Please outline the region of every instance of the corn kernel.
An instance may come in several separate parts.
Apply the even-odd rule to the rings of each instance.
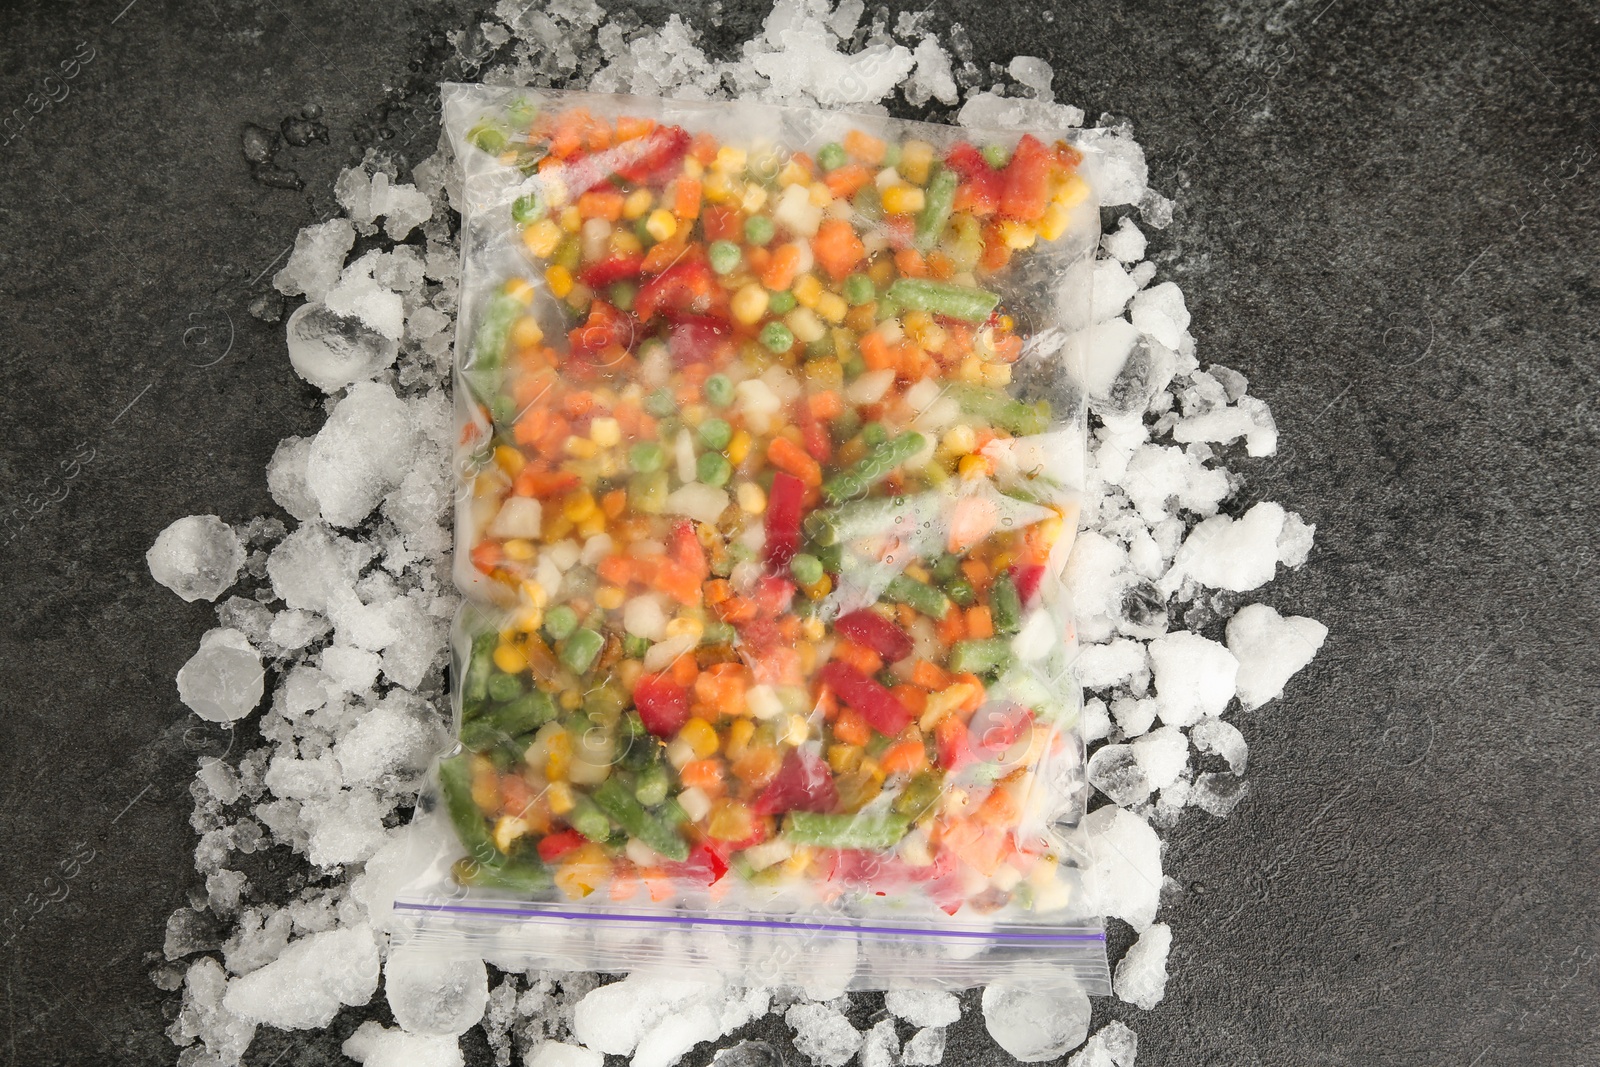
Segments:
[[[574,523],[580,523],[597,513],[597,506],[591,493],[587,490],[578,490],[567,497],[563,504],[562,513],[565,518]]]
[[[628,257],[642,252],[643,248],[642,242],[636,233],[629,229],[619,228],[611,234],[610,243],[612,254],[619,257]]]
[[[803,307],[810,308],[814,307],[823,290],[821,283],[813,274],[805,274],[795,281],[791,291],[797,303]]]
[[[1060,204],[1052,204],[1046,211],[1039,223],[1039,236],[1046,241],[1055,241],[1064,233],[1070,220],[1071,214],[1070,209]]]
[[[820,641],[825,633],[825,627],[823,622],[814,616],[805,619],[801,626],[802,635],[809,641]]]
[[[564,442],[564,451],[568,454],[580,459],[593,459],[598,453],[598,448],[590,439],[571,434]],[[577,518],[572,521],[579,521]]]
[[[496,847],[503,852],[509,852],[514,842],[529,831],[529,825],[524,819],[515,816],[505,815],[496,820],[492,835]]]
[[[607,585],[598,589],[595,594],[595,602],[597,607],[607,611],[615,611],[622,607],[626,599],[626,594],[620,587]]]
[[[810,344],[822,339],[826,334],[826,329],[813,311],[806,307],[797,307],[786,316],[784,320],[798,341],[803,344]]]
[[[506,445],[500,445],[494,449],[494,460],[501,470],[510,475],[514,476],[522,470],[526,463],[526,459],[519,450]]]
[[[778,173],[778,184],[783,187],[799,184],[804,184],[810,181],[810,176],[805,168],[796,160],[790,159]]]
[[[698,159],[692,156],[686,156],[683,162],[683,173],[689,178],[698,180],[704,176],[704,166]]]
[[[501,671],[508,674],[516,674],[526,669],[528,664],[525,654],[514,644],[503,642],[496,647],[492,657],[495,666]]]
[[[577,523],[577,532],[586,539],[606,532],[606,517],[597,508],[593,514]]]
[[[525,606],[518,610],[515,617],[517,628],[526,633],[532,633],[540,628],[544,620],[542,609],[531,606]]]
[[[958,473],[963,478],[975,478],[987,476],[988,471],[988,464],[985,457],[975,454],[969,454],[962,457],[958,465]]]
[[[798,714],[790,713],[786,718],[778,738],[780,744],[784,744],[794,747],[800,747],[808,740],[810,733],[810,728],[806,717]]]
[[[902,175],[907,180],[917,185],[925,185],[930,177],[931,167],[934,156],[934,146],[926,141],[910,140],[903,144],[897,168]]]
[[[732,465],[737,466],[744,462],[748,455],[752,441],[750,434],[742,429],[735,432],[726,451],[727,457]]]
[[[947,430],[940,440],[940,449],[951,455],[965,455],[973,451],[976,445],[976,438],[975,431],[969,426],[962,423]]]
[[[553,255],[561,239],[561,229],[553,220],[544,219],[527,228],[523,234],[524,243],[529,253],[538,258],[547,258]]]
[[[611,448],[619,444],[621,440],[621,432],[620,425],[617,419],[609,417],[594,418],[590,425],[590,439],[598,446],[602,448]]]
[[[548,603],[548,595],[542,584],[529,578],[521,583],[520,590],[522,596],[528,603],[537,608],[544,608]]]
[[[705,200],[714,203],[726,203],[734,199],[733,185],[726,173],[719,171],[713,171],[704,178],[702,185],[702,194]]]
[[[546,269],[545,276],[547,284],[552,294],[558,299],[565,299],[572,291],[574,284],[573,277],[569,269],[564,266],[557,264]]]
[[[667,240],[674,236],[678,225],[675,216],[667,210],[659,208],[651,212],[646,222],[646,230],[655,241],[659,242]]]
[[[696,759],[708,758],[718,750],[719,740],[714,728],[702,718],[694,717],[687,721],[680,730],[678,737],[687,743]]]
[[[765,205],[768,199],[767,190],[761,185],[752,183],[745,188],[740,204],[742,210],[748,214],[754,214],[760,211]]]
[[[737,321],[745,325],[753,325],[761,320],[766,311],[770,299],[767,289],[753,282],[739,289],[732,298],[730,306],[732,314]]]
[[[1012,368],[1010,364],[1002,363],[984,363],[982,370],[982,383],[992,388],[1002,388],[1010,384],[1012,373]]]
[[[575,234],[580,231],[584,220],[576,206],[569,206],[562,211],[560,218],[560,227],[564,232]]]
[[[831,769],[837,774],[841,775],[850,773],[856,769],[859,765],[863,752],[859,746],[841,743],[828,746],[827,760]]]
[[[906,565],[904,572],[906,576],[925,583],[930,581],[930,576],[925,567],[918,563],[910,563]]]
[[[470,760],[471,795],[476,806],[485,811],[494,810],[499,806],[499,789],[497,772],[492,762],[487,758],[480,755],[473,755]]]
[[[849,310],[848,304],[843,297],[836,293],[830,292],[824,292],[818,298],[814,309],[819,316],[830,324],[838,325],[842,323]]]
[[[511,339],[516,348],[527,349],[536,346],[543,340],[544,335],[536,319],[532,316],[524,315],[517,320],[512,329]]]
[[[1075,207],[1086,198],[1089,190],[1087,183],[1080,175],[1073,174],[1065,178],[1053,197],[1053,202],[1067,208]]]
[[[816,583],[803,587],[804,594],[811,600],[819,600],[827,596],[832,591],[832,581],[830,575],[824,574]]]
[[[808,191],[808,198],[811,205],[815,207],[827,208],[834,199],[832,192],[825,183],[819,181],[811,184]]]
[[[1024,223],[1008,220],[1001,223],[1000,228],[1003,239],[1007,247],[1016,250],[1026,249],[1032,246],[1035,242],[1037,234],[1033,226]]]
[[[743,149],[732,146],[722,146],[718,151],[713,164],[714,169],[730,173],[738,173],[743,171],[747,165],[748,157],[747,152]]]
[[[533,286],[525,278],[516,278],[507,282],[504,288],[505,294],[524,306],[530,305],[534,297]]]
[[[625,198],[622,211],[623,217],[631,221],[642,217],[650,210],[654,199],[652,193],[647,189],[641,188],[635,190]]]
[[[972,384],[979,384],[982,380],[982,362],[975,356],[969,355],[962,360],[957,369],[956,377],[961,381]]]
[[[922,210],[925,202],[925,196],[922,189],[908,185],[895,185],[882,192],[882,205],[885,212],[892,215],[911,214]]]
[[[683,636],[692,636],[697,642],[702,637],[704,628],[703,623],[692,616],[682,615],[674,618],[666,624],[664,633],[667,638]]]
[[[545,794],[545,798],[550,808],[551,812],[557,815],[563,815],[573,810],[575,806],[575,797],[571,788],[566,782],[553,782],[548,787]]]
[[[526,562],[532,560],[536,554],[535,548],[531,541],[521,538],[514,538],[505,541],[502,545],[502,549],[507,558],[519,562]]]
[[[760,485],[754,482],[741,482],[736,491],[736,498],[741,510],[750,515],[762,515],[765,511],[767,502],[765,492]]]

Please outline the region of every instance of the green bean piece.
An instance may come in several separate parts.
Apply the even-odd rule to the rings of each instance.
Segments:
[[[458,837],[470,856],[480,863],[489,863],[502,856],[493,843],[483,813],[474,800],[471,791],[471,755],[462,754],[439,762],[439,779],[447,812]]]
[[[996,144],[987,144],[980,149],[981,154],[991,167],[997,170],[1005,168],[1009,162],[1012,154],[1010,149],[1002,145]]]
[[[638,803],[648,808],[661,804],[666,798],[670,785],[670,777],[664,765],[655,762],[641,771],[637,777],[634,789],[634,795]]]
[[[901,814],[828,814],[804,812],[791,812],[785,817],[785,835],[792,843],[827,848],[883,851],[894,847],[906,834],[911,821]]]
[[[495,394],[512,325],[525,309],[523,303],[515,296],[502,292],[495,296],[484,311],[474,335],[470,360],[466,371],[474,387],[481,396],[488,397]]]
[[[871,449],[868,455],[847,470],[826,481],[823,486],[823,493],[830,503],[836,504],[862,495],[908,460],[923,450],[927,442],[925,436],[915,431],[908,431]]]
[[[628,482],[628,503],[633,510],[647,514],[660,514],[664,507],[666,499],[669,494],[669,480],[667,472],[663,470],[657,470],[652,472],[636,474]]]
[[[942,620],[950,609],[951,602],[944,592],[900,573],[891,579],[884,591],[884,598],[890,602],[907,604],[915,610],[936,620]]]
[[[977,417],[1018,437],[1042,433],[1049,424],[1050,410],[1047,401],[1040,401],[1034,405],[1028,405],[999,390],[967,383],[957,383],[950,386],[948,395],[954,397],[964,413]]]
[[[874,299],[876,295],[876,289],[870,277],[862,273],[855,273],[846,278],[843,288],[843,294],[848,303],[852,306],[860,306]]]
[[[718,620],[706,622],[703,627],[700,643],[700,647],[712,647],[732,644],[736,637],[736,631],[732,624]]]
[[[888,288],[887,295],[901,307],[976,323],[984,322],[999,303],[999,295],[982,289],[929,279],[911,278],[899,278]]]
[[[522,859],[491,863],[475,862],[470,859],[462,859],[453,867],[453,873],[459,884],[476,887],[502,889],[522,893],[529,893],[549,888],[552,883],[551,873],[542,864]]]
[[[675,827],[651,814],[616,776],[612,776],[594,790],[593,803],[614,821],[631,837],[637,838],[665,857],[680,862],[687,858],[689,850],[687,843]]]
[[[964,577],[956,577],[945,583],[943,588],[946,594],[956,605],[964,608],[972,606],[976,601],[976,593],[971,583]]]
[[[511,701],[523,692],[523,684],[518,676],[497,672],[491,675],[488,685],[488,695],[491,700],[498,702]]]
[[[462,686],[463,702],[464,707],[473,708],[483,703],[488,697],[488,683],[494,672],[492,657],[498,642],[498,636],[493,630],[474,636]]]
[[[561,662],[577,674],[581,675],[587,672],[604,646],[604,636],[592,629],[584,628],[576,631],[567,639],[560,653]]]
[[[998,673],[1004,670],[1012,660],[1011,641],[1007,638],[996,637],[992,638],[957,641],[952,649],[949,661],[949,669],[955,673],[971,673],[975,674]]]
[[[1002,574],[993,581],[990,592],[990,608],[993,624],[997,633],[1008,635],[1015,634],[1020,629],[1022,609],[1018,592],[1015,583],[1009,574]]]
[[[953,579],[960,573],[959,569],[961,558],[953,553],[943,552],[930,565],[930,574],[934,582],[942,585]]]
[[[943,794],[942,778],[937,774],[924,772],[913,777],[895,798],[891,805],[893,810],[913,821],[919,819],[941,801]]]
[[[592,798],[580,794],[575,797],[575,806],[565,817],[570,826],[584,837],[596,843],[604,843],[611,837],[611,826],[606,814]]]
[[[956,173],[940,165],[931,177],[925,191],[924,207],[917,217],[915,229],[915,242],[923,251],[932,248],[941,237],[951,215],[959,181]]]
[[[623,642],[624,655],[628,658],[635,659],[642,659],[646,654],[653,643],[648,639],[638,635],[629,634],[624,637]]]
[[[561,641],[572,635],[576,629],[579,621],[575,611],[569,605],[561,604],[552,608],[546,613],[544,621],[544,632],[553,641]]]

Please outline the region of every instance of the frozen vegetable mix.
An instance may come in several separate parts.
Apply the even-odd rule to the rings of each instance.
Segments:
[[[838,113],[458,86],[445,108],[461,164],[466,278],[458,352],[460,436],[456,576],[472,601],[457,621],[455,675],[460,747],[439,764],[437,808],[453,836],[453,860],[434,897],[410,905],[436,922],[490,923],[541,956],[587,967],[699,958],[675,933],[714,930],[745,969],[814,967],[816,954],[862,945],[850,981],[870,986],[902,973],[956,985],[1035,968],[1103,982],[1099,920],[1082,913],[1082,743],[1077,733],[1070,594],[1058,576],[1076,529],[1084,430],[1072,339],[1087,309],[1087,253],[1099,231],[1090,158],[1047,133],[994,135]],[[773,937],[793,950],[773,963]]]

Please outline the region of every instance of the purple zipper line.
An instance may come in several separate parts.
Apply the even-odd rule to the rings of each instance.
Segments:
[[[788,923],[764,920],[656,915],[637,915],[480,907],[461,905],[434,905],[396,901],[394,907],[398,909],[479,914],[502,917],[549,917],[578,920],[626,921],[683,925],[710,925],[778,929],[799,927],[804,929],[835,931],[849,933],[876,933],[896,935],[1061,941],[1105,941],[1105,932],[1082,934],[1035,933],[1016,931],[1002,933],[944,930],[923,930],[903,928],[798,922]]]

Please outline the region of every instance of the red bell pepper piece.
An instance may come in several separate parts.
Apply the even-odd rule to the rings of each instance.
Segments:
[[[688,690],[672,681],[668,674],[647,674],[640,677],[633,691],[634,704],[644,725],[652,734],[665,738],[675,736],[690,717],[690,704]]]
[[[691,846],[688,858],[681,862],[668,861],[660,864],[660,868],[670,879],[700,885],[709,885],[720,879],[728,870],[727,861],[703,841]]]
[[[1003,171],[1004,184],[1000,205],[1000,213],[1009,218],[1030,221],[1042,217],[1048,205],[1049,195],[1049,179],[1053,157],[1044,144],[1030,134],[1024,134]]]
[[[820,755],[807,749],[790,749],[786,755],[778,773],[753,802],[752,810],[758,814],[775,814],[791,811],[827,813],[837,805],[837,793],[833,777]]]
[[[625,142],[613,151],[626,159],[615,170],[616,174],[629,181],[638,184],[651,184],[668,178],[686,154],[692,140],[686,130],[677,126],[659,127],[646,136]]]
[[[726,320],[728,295],[707,262],[698,259],[677,261],[641,287],[635,298],[634,311],[640,322],[647,322],[658,312],[672,318],[688,315],[711,316]]]
[[[670,550],[672,559],[703,581],[709,572],[709,566],[704,548],[700,542],[693,523],[689,521],[681,521],[672,528],[670,540]]]
[[[821,463],[827,463],[832,455],[832,444],[827,429],[822,422],[810,414],[809,406],[803,401],[798,404],[798,419],[805,451],[814,459]]]
[[[668,343],[670,355],[677,366],[709,361],[717,362],[725,350],[732,350],[732,328],[726,321],[706,316],[675,316],[668,329]]]
[[[955,773],[977,760],[970,747],[967,725],[954,715],[947,715],[938,722],[934,729],[938,765],[948,772]]]
[[[630,316],[602,300],[594,300],[591,305],[589,316],[584,324],[570,331],[568,337],[570,349],[573,355],[582,356],[595,354],[612,345],[630,347],[634,336],[634,326]]]
[[[739,212],[734,208],[718,205],[710,205],[703,210],[701,222],[706,241],[727,240],[739,241],[743,239],[743,224]]]
[[[969,745],[975,740],[972,750],[977,758],[992,761],[1000,758],[1015,744],[1029,733],[1033,723],[1032,710],[1013,703],[990,703],[980,708],[968,723]]]
[[[608,286],[620,281],[638,277],[643,271],[644,256],[642,252],[625,255],[612,256],[584,268],[578,276],[585,285],[596,289]]]
[[[587,840],[575,830],[568,829],[545,835],[536,846],[540,858],[547,863],[553,862],[562,856],[580,847]]]
[[[790,580],[774,575],[767,575],[757,581],[753,596],[758,610],[762,615],[770,618],[778,616],[787,611],[795,593],[795,584]]]
[[[842,616],[834,621],[834,630],[858,644],[866,646],[879,654],[887,662],[893,662],[904,658],[910,654],[913,648],[913,640],[899,626],[877,613],[867,609],[861,609]]]
[[[1005,183],[1002,173],[991,167],[976,147],[966,142],[961,142],[951,148],[946,157],[946,162],[961,178],[955,203],[956,210],[965,210],[981,216],[993,214],[999,207]]]
[[[765,552],[767,565],[779,573],[786,570],[800,543],[805,485],[800,479],[786,472],[780,471],[775,473],[769,496],[765,519],[766,540]]]
[[[889,690],[852,665],[835,660],[825,665],[819,673],[820,680],[829,686],[838,698],[862,715],[878,732],[890,736],[898,736],[911,721],[912,715]]]
[[[1022,607],[1027,608],[1039,589],[1045,570],[1043,565],[1032,564],[1012,567],[1012,575]]]

